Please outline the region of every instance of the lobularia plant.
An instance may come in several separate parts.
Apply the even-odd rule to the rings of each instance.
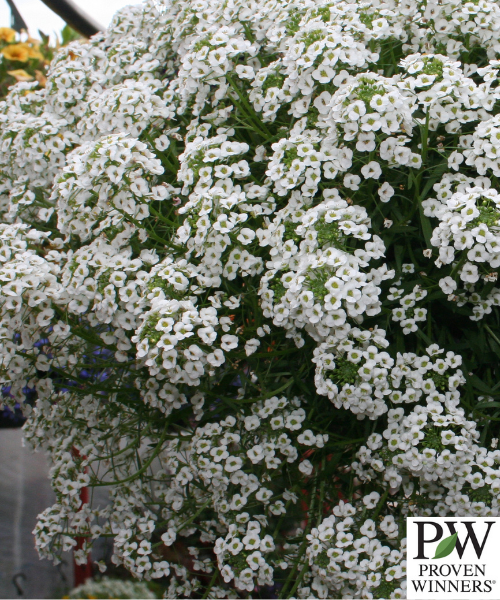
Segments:
[[[500,455],[495,437],[500,417],[500,287],[496,284],[500,262],[500,59],[500,5],[490,0],[459,1],[164,0],[121,10],[106,33],[61,49],[50,69],[46,90],[33,83],[19,83],[1,106],[1,357],[5,402],[28,398],[34,406],[24,433],[35,447],[49,450],[57,502],[40,515],[35,532],[39,554],[53,560],[85,538],[76,556],[81,563],[97,537],[114,538],[114,561],[138,577],[163,582],[167,598],[405,598],[405,518],[409,515],[499,515]],[[81,503],[79,491],[83,487],[110,489],[110,504]]]
[[[128,580],[122,580],[115,578],[110,578],[104,577],[100,580],[88,580],[83,584],[75,588],[66,596],[63,597],[66,599],[89,599],[96,600],[101,598],[106,599],[116,598],[125,599],[139,598],[143,600],[148,599],[155,599],[156,597],[148,588],[146,584],[142,582],[136,582]]]

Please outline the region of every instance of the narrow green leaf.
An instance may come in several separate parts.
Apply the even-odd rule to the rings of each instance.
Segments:
[[[472,375],[471,377],[470,375],[470,380],[473,386],[478,390],[487,394],[492,395],[498,395],[486,384],[478,377],[476,375]]]
[[[416,335],[422,339],[426,344],[430,345],[432,342],[431,338],[430,338],[420,329],[419,328],[416,332]]]
[[[500,408],[500,403],[498,402],[483,402],[478,404],[473,408],[478,410],[480,409],[495,408]]]
[[[398,272],[401,272],[402,268],[402,264],[404,253],[404,246],[400,245],[395,245],[394,249],[395,255],[396,264]]]
[[[436,550],[435,556],[432,558],[437,559],[444,558],[452,553],[455,547],[457,540],[458,534],[454,532],[454,534],[442,540],[439,544]]]
[[[419,208],[420,216],[422,231],[424,238],[426,242],[427,248],[433,248],[430,242],[432,235],[433,229],[429,218],[425,214],[424,216],[423,207],[419,201]]]

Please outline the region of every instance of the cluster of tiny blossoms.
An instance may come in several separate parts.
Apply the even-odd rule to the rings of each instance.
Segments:
[[[406,563],[405,556],[406,540],[402,535],[400,525],[391,513],[379,519],[380,505],[384,501],[377,492],[372,492],[354,505],[341,501],[333,510],[333,514],[322,520],[307,537],[308,541],[307,555],[312,573],[310,587],[320,599],[335,596],[358,598],[404,598],[406,594]]]
[[[332,0],[149,0],[119,11],[106,31],[60,49],[51,64],[44,89],[34,82],[16,84],[0,106],[0,378],[4,404],[24,403],[26,440],[49,454],[55,502],[40,515],[34,534],[40,555],[55,561],[69,548],[82,565],[99,537],[113,538],[112,563],[162,588],[166,598],[326,597],[405,598],[406,515],[499,515],[500,456],[493,428],[498,405],[500,221],[499,5],[495,1]],[[90,501],[81,502],[84,487],[91,488]]]

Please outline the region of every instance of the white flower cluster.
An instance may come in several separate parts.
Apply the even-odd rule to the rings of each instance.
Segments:
[[[500,165],[498,156],[499,142],[498,134],[500,130],[499,125],[499,119],[495,116],[478,124],[472,135],[461,137],[462,147],[466,148],[463,152],[463,157],[465,157],[465,164],[473,165],[480,175],[484,175],[490,170],[497,177],[500,173]],[[498,71],[493,74],[497,75]]]
[[[0,162],[2,174],[2,180],[0,184],[1,206],[7,220],[13,220],[17,214],[28,209],[28,215],[32,212],[29,207],[38,203],[44,209],[44,190],[50,189],[54,180],[66,163],[66,155],[78,141],[78,135],[68,127],[68,122],[59,116],[51,114],[47,115],[41,114],[39,92],[32,90],[33,85],[24,84],[24,89],[17,90],[20,95],[24,92],[32,101],[28,111],[25,104],[18,104],[16,94],[8,100],[0,110],[0,121],[2,128],[0,139]]]
[[[427,296],[427,291],[420,288],[417,284],[410,293],[404,295],[404,289],[397,287],[391,287],[387,298],[390,300],[399,300],[400,306],[392,310],[392,320],[399,323],[402,329],[403,333],[407,335],[418,330],[417,322],[425,322],[427,319],[427,309],[418,306],[417,303],[422,300]],[[395,283],[400,285],[401,281]]]
[[[176,242],[183,244],[201,261],[203,276],[198,278],[204,286],[219,285],[222,276],[229,280],[235,279],[237,275],[252,276],[262,272],[262,259],[251,253],[246,247],[251,247],[255,237],[255,230],[247,224],[248,219],[270,214],[275,206],[273,198],[267,195],[267,187],[248,182],[242,186],[234,182],[251,178],[248,162],[239,157],[250,149],[247,144],[228,140],[230,131],[220,128],[217,136],[209,137],[211,125],[201,125],[193,130],[184,152],[179,158],[181,164],[178,177],[184,184],[183,193],[187,193],[197,179],[188,201],[179,209],[179,213],[188,215],[186,221],[177,231]]]
[[[314,433],[302,425],[306,415],[299,399],[274,396],[263,401],[253,403],[251,414],[240,414],[238,419],[232,416],[216,423],[210,423],[198,428],[188,444],[171,443],[172,454],[167,463],[175,477],[172,487],[165,495],[165,503],[170,507],[162,512],[168,521],[168,531],[162,537],[165,544],[170,547],[178,535],[187,535],[182,525],[190,511],[191,500],[186,492],[190,481],[202,481],[211,495],[207,500],[197,490],[192,492],[201,497],[198,501],[213,504],[219,526],[227,529],[227,535],[217,538],[214,549],[222,577],[226,583],[233,581],[237,589],[251,591],[255,585],[271,585],[273,581],[273,566],[281,562],[273,537],[269,519],[286,514],[286,507],[297,502],[297,494],[286,491],[280,494],[273,481],[276,472],[286,463],[294,473],[294,478],[309,477],[313,470],[312,464],[305,458],[298,464],[299,453],[315,448],[322,449],[328,441],[328,435]],[[251,512],[246,511],[251,506]]]
[[[212,307],[198,309],[192,301],[184,301],[161,299],[154,299],[153,308],[145,314],[143,324],[137,329],[137,335],[131,340],[137,342],[137,358],[144,358],[152,376],[168,377],[169,382],[174,384],[180,382],[192,386],[198,386],[206,368],[214,375],[213,369],[225,363],[225,353],[237,348],[239,341],[236,335],[224,332],[234,331],[231,320],[227,317],[218,317],[216,308]],[[173,278],[179,280],[183,272],[174,272]],[[208,353],[199,346],[210,347],[213,351]],[[218,331],[220,325],[222,335],[218,341]]]
[[[404,87],[396,80],[373,74],[361,74],[353,78],[347,78],[341,87],[327,103],[332,108],[327,120],[331,128],[337,127],[342,133],[341,139],[348,141],[355,141],[358,152],[369,152],[371,158],[378,145],[378,152],[381,158],[395,165],[406,165],[418,168],[421,163],[420,155],[411,152],[404,144],[411,139],[404,134],[412,135],[412,114],[415,109],[415,99],[404,93]],[[370,161],[362,167],[361,173],[365,179],[371,178],[378,179],[382,171],[378,161]],[[404,135],[398,138],[392,136],[399,133]],[[385,134],[380,142],[380,134]],[[402,66],[407,66],[402,61]]]
[[[87,111],[77,125],[77,131],[82,140],[91,140],[104,134],[122,133],[123,129],[123,123],[127,123],[127,131],[130,136],[136,138],[147,128],[156,123],[160,124],[163,120],[173,116],[173,111],[158,93],[161,89],[161,81],[153,79],[144,79],[140,81],[130,80],[105,90],[90,90],[87,96],[88,106]]]
[[[148,203],[151,199],[162,200],[167,197],[167,189],[162,185],[150,186],[151,178],[164,172],[161,162],[147,149],[147,145],[131,137],[127,134],[120,133],[101,138],[96,142],[85,143],[71,153],[51,197],[57,204],[57,213],[60,233],[77,235],[83,240],[88,240],[94,227],[98,224],[97,233],[108,227],[120,225],[125,214],[138,222],[149,216]],[[39,216],[45,219],[51,216],[50,210]]]
[[[493,306],[498,306],[500,299],[499,289],[490,285],[497,281],[498,274],[496,270],[500,265],[500,243],[499,228],[500,218],[498,192],[491,187],[491,181],[484,177],[479,177],[474,180],[464,176],[446,175],[433,189],[438,193],[436,198],[429,198],[422,203],[425,215],[439,219],[439,224],[434,230],[430,241],[433,246],[439,248],[439,254],[435,261],[436,265],[441,268],[446,265],[451,265],[450,275],[442,277],[439,282],[440,287],[450,300],[456,301],[459,307],[469,303],[473,305],[471,319],[478,320],[491,313]],[[481,290],[486,287],[487,295],[481,294]]]
[[[500,224],[497,178],[500,172],[499,5],[494,1],[332,0],[149,0],[118,12],[107,31],[60,49],[49,69],[45,89],[36,83],[16,84],[0,107],[0,381],[5,404],[24,403],[27,440],[50,453],[56,503],[41,514],[34,534],[40,554],[55,561],[82,536],[86,541],[74,554],[82,565],[98,537],[114,537],[113,563],[163,587],[167,598],[227,598],[250,594],[288,597],[405,598],[403,521],[406,515],[498,515],[499,454],[491,417],[498,400]],[[79,496],[83,487],[110,489],[107,501],[97,492],[83,505]]]
[[[303,328],[315,339],[320,340],[330,334],[341,338],[350,327],[346,322],[347,317],[355,318],[364,314],[375,315],[380,311],[379,285],[383,280],[392,278],[395,274],[384,266],[368,270],[369,263],[384,256],[385,247],[380,237],[369,233],[371,223],[365,210],[361,207],[349,204],[333,189],[324,191],[324,201],[309,209],[301,201],[292,202],[283,210],[278,212],[273,222],[266,229],[256,231],[261,246],[270,246],[272,259],[267,264],[269,269],[262,278],[260,292],[264,315],[272,318],[274,323],[290,331],[288,335],[295,336],[298,329]],[[368,241],[356,248],[355,240]]]
[[[411,22],[411,47],[417,50],[423,47],[431,51],[441,48],[449,57],[458,58],[461,52],[470,51],[476,48],[485,48],[488,58],[495,58],[499,50],[497,33],[500,10],[496,3],[486,0],[481,0],[477,3],[467,2],[458,4],[453,0],[445,0],[441,2],[428,2],[420,6],[411,2],[405,2],[401,10]],[[463,37],[467,34],[467,42]]]
[[[480,278],[479,266],[484,262],[488,274],[491,270],[500,267],[500,238],[498,234],[500,217],[500,200],[497,190],[491,188],[487,189],[480,187],[471,187],[462,192],[456,192],[438,207],[434,204],[433,213],[440,221],[439,226],[434,230],[431,242],[434,246],[439,247],[438,265],[451,264],[456,258],[456,251],[464,253],[467,259],[459,271],[460,278],[466,283],[477,283]]]
[[[428,397],[435,397],[437,387],[446,391],[442,399],[447,398],[449,394],[456,395],[456,390],[465,381],[461,371],[457,368],[461,363],[461,357],[449,351],[446,358],[433,361],[432,357],[441,352],[437,346],[428,347],[427,353],[418,358],[414,353],[397,354],[395,361],[386,351],[380,350],[389,346],[384,330],[364,331],[354,327],[340,343],[333,339],[328,339],[315,350],[313,360],[316,364],[315,382],[318,393],[327,396],[337,408],[344,408],[356,414],[358,419],[362,419],[366,416],[374,420],[388,411],[390,406],[405,403],[416,403]],[[450,369],[457,369],[453,372],[445,374]]]
[[[405,57],[401,62],[409,76],[405,77],[403,85],[404,89],[410,90],[415,94],[418,105],[426,111],[427,115],[425,120],[430,130],[436,130],[440,125],[444,125],[444,130],[448,133],[458,133],[464,124],[490,117],[487,111],[491,110],[498,92],[490,87],[493,79],[486,69],[479,70],[486,80],[478,85],[471,77],[466,76],[459,61],[452,61],[448,57],[438,54],[431,54],[423,56],[419,53]],[[455,169],[463,158],[455,152],[450,155],[449,164]],[[477,70],[477,66],[463,66],[471,75]]]
[[[109,596],[114,595],[124,599],[127,598],[133,598],[152,599],[156,598],[155,594],[148,588],[146,584],[139,582],[128,581],[115,578],[104,577],[101,579],[88,581],[81,585],[75,588],[69,592],[68,598],[73,598],[92,597],[97,598],[100,596]]]
[[[313,578],[310,586],[318,598],[329,598],[336,596],[358,598],[406,598],[406,562],[405,557],[406,539],[401,539],[400,525],[391,514],[387,515],[381,520],[377,520],[380,493],[372,492],[354,505],[341,501],[333,510],[333,515],[326,518],[307,535],[308,542],[307,555],[312,571]]]
[[[444,516],[451,511],[456,515],[498,516],[500,509],[498,495],[500,488],[500,451],[488,450],[477,443],[479,436],[475,422],[466,420],[463,408],[458,407],[458,393],[444,393],[449,399],[443,401],[437,397],[444,396],[437,391],[427,397],[427,405],[417,405],[407,416],[401,408],[391,410],[388,414],[388,428],[381,434],[373,434],[358,452],[358,462],[353,465],[359,477],[370,480],[381,472],[393,491],[403,486],[408,495],[417,487],[432,500],[438,500],[432,510]]]
[[[201,103],[208,96],[210,83],[218,85],[221,100],[227,91],[228,84],[221,82],[221,78],[235,69],[235,64],[242,54],[246,60],[256,54],[259,47],[247,40],[239,22],[238,25],[214,27],[205,36],[201,35],[192,40],[182,58],[178,74],[178,95],[186,103],[191,95],[196,93],[202,98],[198,97],[195,105],[194,114],[196,114],[196,105]]]

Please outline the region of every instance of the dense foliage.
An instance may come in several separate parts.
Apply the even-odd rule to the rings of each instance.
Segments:
[[[1,372],[6,402],[24,399],[33,407],[25,431],[32,445],[49,450],[57,502],[40,515],[35,537],[40,554],[54,560],[80,536],[88,540],[76,554],[81,563],[96,537],[114,538],[113,562],[140,578],[157,579],[170,598],[286,597],[405,598],[405,516],[410,515],[499,515],[500,459],[496,436],[500,414],[499,356],[500,174],[499,3],[487,0],[396,1],[266,0],[163,0],[121,10],[107,32],[63,48],[52,62],[45,90],[32,83],[19,83],[0,106],[1,269]],[[79,489],[109,487],[110,504],[80,503]]]

